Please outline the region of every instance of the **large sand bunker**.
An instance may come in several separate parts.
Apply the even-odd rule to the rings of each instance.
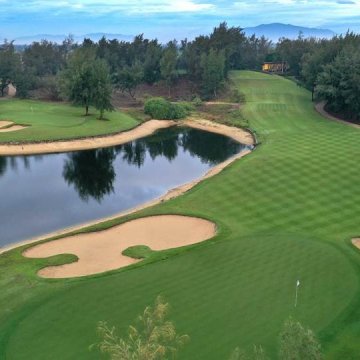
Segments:
[[[58,266],[47,267],[39,271],[40,276],[48,278],[64,278],[90,275],[120,268],[141,261],[122,255],[123,251],[133,246],[144,245],[156,251],[186,246],[204,241],[213,237],[216,232],[215,224],[206,220],[184,216],[165,215],[142,218],[128,222],[103,231],[72,236],[34,246],[24,252],[24,256],[31,258],[44,258],[61,254],[75,254],[79,261],[69,264]]]
[[[360,249],[360,238],[354,238],[352,241],[353,245],[359,249]]]
[[[1,120],[3,121],[0,121],[0,133],[7,132],[11,132],[21,130],[26,128],[25,126],[17,125],[10,121],[5,120]]]

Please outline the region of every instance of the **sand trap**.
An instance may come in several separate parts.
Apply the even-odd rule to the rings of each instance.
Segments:
[[[359,249],[360,251],[360,238],[356,238],[352,240],[353,245]]]
[[[13,122],[11,121],[4,120],[0,120],[0,129],[6,127],[7,127],[13,124]]]
[[[185,246],[201,242],[211,238],[216,234],[215,224],[206,220],[191,217],[170,215],[163,215],[143,218],[131,221],[100,232],[78,235],[64,238],[35,246],[25,251],[23,255],[30,258],[45,258],[60,254],[73,254],[80,258],[77,262],[65,265],[48,267],[39,271],[39,276],[49,278],[64,278],[84,276],[95,274],[124,267],[141,261],[122,255],[123,251],[130,247],[138,245],[145,245],[154,250],[163,250]]]
[[[19,125],[15,125],[13,122],[9,121],[0,121],[0,133],[11,132],[12,132],[20,130],[27,128],[26,127]]]

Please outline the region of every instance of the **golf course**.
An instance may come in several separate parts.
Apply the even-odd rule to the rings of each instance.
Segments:
[[[315,111],[310,92],[284,77],[249,71],[234,71],[230,73],[231,86],[244,96],[240,108],[242,119],[230,121],[232,126],[240,126],[245,118],[259,143],[255,150],[232,163],[215,176],[207,178],[182,195],[132,214],[93,225],[46,241],[108,229],[129,221],[151,216],[174,215],[197,217],[217,225],[215,237],[203,236],[204,241],[195,240],[185,247],[146,252],[144,260],[119,269],[93,275],[63,279],[50,279],[37,276],[41,269],[77,261],[76,254],[55,255],[49,258],[30,258],[23,255],[34,245],[23,245],[0,255],[0,359],[28,359],[47,360],[98,359],[103,357],[95,350],[89,351],[89,346],[97,341],[96,326],[99,321],[106,321],[122,335],[140,312],[160,294],[172,305],[171,317],[180,333],[189,335],[191,340],[178,355],[180,359],[226,360],[237,346],[249,352],[256,345],[261,345],[270,358],[276,358],[278,351],[278,335],[285,320],[291,316],[316,333],[322,345],[326,359],[357,359],[360,352],[360,250],[352,244],[352,239],[360,238],[360,130],[325,118]],[[13,100],[0,103],[2,117],[28,128],[14,132],[0,133],[0,142],[20,142],[24,140],[56,140],[108,134],[135,127],[138,121],[120,112],[109,113],[107,121],[79,118],[82,109],[64,105],[54,105]],[[46,120],[48,115],[56,117],[61,126],[51,127]],[[298,280],[300,285],[295,299]]]

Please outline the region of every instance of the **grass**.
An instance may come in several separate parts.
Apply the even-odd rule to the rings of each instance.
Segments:
[[[242,108],[242,116],[256,132],[262,143],[256,151],[227,168],[220,174],[201,183],[185,195],[127,218],[156,214],[173,213],[205,217],[218,223],[219,233],[213,240],[183,249],[152,253],[144,262],[125,269],[87,278],[67,280],[46,280],[35,277],[36,270],[46,265],[72,261],[68,256],[59,256],[48,260],[22,259],[19,249],[0,256],[0,359],[99,359],[99,354],[88,351],[88,346],[96,340],[95,328],[98,320],[104,320],[124,331],[137,315],[161,293],[172,306],[172,317],[180,333],[190,334],[191,340],[181,354],[183,359],[227,359],[234,348],[251,349],[253,344],[261,344],[272,357],[277,353],[277,336],[284,320],[291,316],[314,329],[319,336],[329,359],[357,359],[360,351],[360,253],[350,245],[350,238],[360,234],[360,189],[358,183],[360,171],[360,132],[356,129],[324,119],[314,111],[310,93],[281,77],[251,72],[233,72],[232,80],[246,98],[246,104]],[[299,278],[301,282],[298,307],[294,308],[295,285]],[[122,219],[98,225],[84,231],[101,229],[126,220]]]
[[[12,121],[16,124],[29,126],[25,129],[13,132],[0,133],[0,143],[17,142],[32,142],[54,140],[60,140],[78,138],[115,133],[132,128],[139,124],[139,119],[118,111],[104,114],[108,121],[102,121],[97,119],[99,115],[95,109],[91,109],[90,116],[85,117],[83,108],[73,106],[59,103],[12,99],[0,101],[0,120],[7,120]]]

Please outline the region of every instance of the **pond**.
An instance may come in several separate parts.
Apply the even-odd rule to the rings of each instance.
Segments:
[[[74,225],[113,215],[132,208],[159,197],[173,188],[201,177],[211,167],[248,148],[227,137],[220,135],[194,129],[176,127],[158,131],[153,135],[122,145],[110,148],[58,154],[29,156],[0,157],[0,247]]]

